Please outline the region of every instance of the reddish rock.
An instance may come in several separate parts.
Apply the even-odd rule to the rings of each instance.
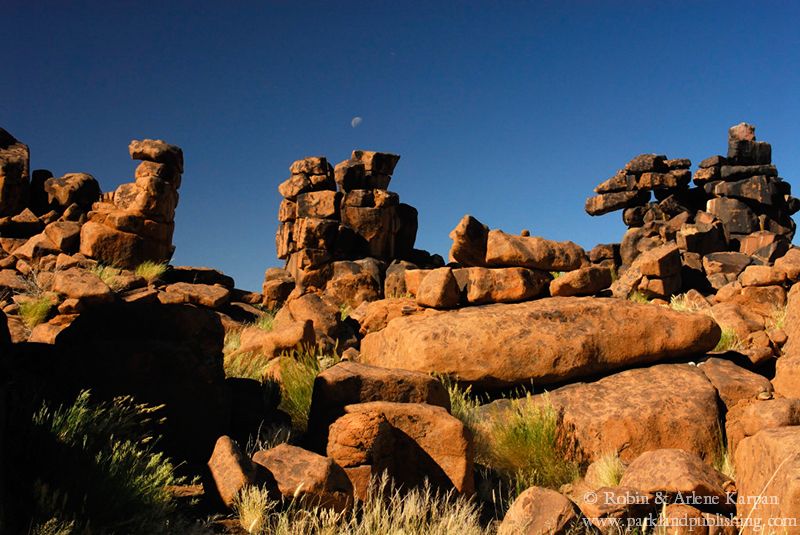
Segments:
[[[438,372],[484,388],[524,384],[542,385],[583,377],[621,367],[704,353],[715,346],[720,336],[719,327],[706,315],[677,312],[664,308],[613,299],[587,298],[551,298],[531,302],[470,307],[431,316],[421,315],[396,318],[381,331],[367,335],[361,343],[361,357],[367,364],[406,369],[427,373]]]
[[[56,255],[61,252],[53,242],[49,239],[45,233],[41,233],[32,237],[21,246],[15,249],[13,253],[15,257],[35,264],[41,258],[48,255]]]
[[[93,176],[85,173],[69,173],[59,178],[49,178],[44,183],[44,189],[47,194],[47,201],[49,206],[61,212],[74,203],[84,211],[89,211],[93,203],[99,200],[101,193],[100,185]]]
[[[0,217],[7,216],[12,216],[20,212],[26,205],[29,192],[29,150],[27,146],[21,143],[5,130],[0,127]]]
[[[738,277],[739,282],[743,287],[752,286],[766,286],[783,284],[786,280],[786,276],[785,272],[777,270],[770,266],[758,265],[751,265],[746,267]]]
[[[800,517],[800,458],[797,454],[800,449],[800,426],[765,429],[750,437],[743,439],[736,448],[735,461],[738,494],[737,513],[740,518],[746,518],[753,522],[760,522],[760,526],[770,526],[774,519],[795,519]],[[797,534],[800,530],[797,526],[789,527],[781,526],[780,532],[790,534]],[[744,528],[743,533],[757,533],[752,523]]]
[[[192,284],[184,282],[177,283],[168,285],[165,289],[166,293],[174,296],[176,303],[189,303],[215,309],[220,307],[228,303],[230,298],[230,290],[224,287],[216,285],[198,284]]]
[[[726,434],[729,451],[733,453],[741,441],[745,438],[756,435],[761,429],[766,429],[800,425],[800,399],[781,398],[755,401],[751,400],[743,401],[730,408],[726,416]]]
[[[786,277],[789,281],[796,282],[800,279],[800,249],[796,248],[792,248],[783,256],[775,261],[774,267],[777,272],[785,273]]]
[[[680,494],[692,497],[714,497],[724,506],[727,498],[726,489],[728,479],[695,454],[681,449],[672,448],[648,451],[641,454],[627,467],[619,485],[634,488],[646,494],[655,495],[659,493],[670,495]]]
[[[578,516],[575,505],[566,497],[556,491],[540,487],[531,487],[520,494],[511,505],[497,531],[498,535],[564,535],[573,531],[578,523]]]
[[[740,401],[758,399],[766,394],[771,397],[773,389],[772,385],[767,378],[744,369],[728,360],[712,357],[698,366],[717,390],[726,407],[730,409]]]
[[[416,303],[421,306],[439,309],[445,309],[457,307],[460,300],[460,293],[458,285],[451,268],[444,267],[432,270],[422,279],[416,292]]]
[[[469,215],[465,215],[458,224],[451,232],[449,236],[454,242],[450,250],[449,256],[451,261],[460,263],[465,266],[484,266],[486,261],[486,248],[489,230],[487,226],[482,224],[475,218]]]
[[[467,268],[468,279],[466,285],[466,293],[467,301],[471,304],[502,303],[510,303],[528,300],[536,297],[542,294],[550,280],[550,276],[545,272],[537,271],[524,268],[496,268],[492,269],[479,267]]]
[[[531,400],[535,403],[549,402],[561,414],[561,428],[567,430],[576,448],[571,455],[581,462],[591,462],[610,453],[618,453],[622,461],[628,463],[646,451],[667,448],[682,448],[709,460],[718,450],[718,437],[719,415],[716,390],[696,367],[688,365],[666,364],[621,372],[590,383],[573,384],[549,392],[546,396],[534,396]],[[482,406],[481,414],[482,419],[503,418],[504,411],[512,409],[512,401],[502,400]]]
[[[253,457],[253,462],[265,468],[274,478],[281,496],[287,500],[297,499],[305,506],[317,506],[342,511],[351,505],[353,500],[353,492],[352,485],[342,468],[329,459],[298,447],[287,444],[282,444],[273,448],[256,452]]]
[[[602,215],[631,206],[636,206],[645,203],[650,200],[650,191],[621,191],[621,192],[601,194],[587,199],[585,203],[585,210],[589,215],[594,216]]]
[[[424,312],[431,313],[435,313],[433,309],[428,309],[418,306],[414,298],[407,297],[391,298],[370,302],[363,303],[355,310],[350,313],[350,317],[359,323],[360,328],[359,333],[363,336],[372,332],[376,332],[385,328],[389,321],[395,318]]]
[[[309,192],[298,195],[296,201],[296,218],[304,218],[339,219],[339,208],[341,197],[340,193],[333,191],[318,191],[316,192]]]
[[[113,302],[114,300],[114,295],[111,289],[94,273],[77,268],[74,268],[63,271],[56,272],[53,284],[53,290],[70,298],[77,299],[83,306],[90,306]]]
[[[444,408],[420,403],[399,403],[384,401],[376,401],[345,406],[346,414],[382,415],[392,428],[394,444],[393,474],[397,482],[404,486],[419,486],[427,478],[435,488],[452,489],[470,496],[474,491],[473,466],[473,440],[470,431],[456,418],[450,415]]]
[[[604,266],[590,266],[561,274],[550,282],[550,294],[553,296],[586,296],[593,295],[609,287],[612,283],[612,272],[611,268]]]
[[[44,233],[60,252],[71,253],[77,252],[80,242],[80,235],[81,225],[75,222],[65,221],[57,221],[45,226]]]
[[[134,268],[144,261],[144,245],[141,237],[133,233],[119,231],[98,223],[90,221],[83,225],[81,229],[80,253],[88,257],[93,258],[105,265],[128,268]]]
[[[246,486],[256,484],[257,478],[256,468],[252,461],[242,452],[237,443],[227,436],[221,436],[217,441],[208,464],[210,475],[213,482],[213,489],[227,507],[232,507],[240,491]]]
[[[167,165],[175,169],[179,173],[183,173],[183,154],[181,149],[174,145],[169,144],[162,140],[157,140],[145,139],[143,140],[132,140],[129,145],[129,152],[132,159],[148,161],[160,163]]]
[[[581,247],[571,242],[556,242],[537,237],[526,237],[510,235],[498,230],[493,230],[488,233],[487,244],[486,265],[496,267],[524,267],[548,271],[569,271],[580,268],[587,259],[585,252]]]
[[[383,401],[403,403],[425,403],[450,409],[449,395],[445,387],[438,380],[426,374],[395,369],[382,368],[354,362],[342,362],[322,372],[315,378],[310,410],[308,427],[310,435],[320,451],[325,447],[328,426],[345,413],[345,406],[375,401]]]

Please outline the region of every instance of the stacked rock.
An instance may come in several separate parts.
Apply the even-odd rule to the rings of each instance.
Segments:
[[[0,127],[0,217],[12,216],[18,214],[25,207],[29,186],[29,150],[27,146],[21,143],[5,130]]]
[[[80,249],[81,253],[104,264],[124,268],[132,268],[145,261],[165,262],[170,259],[174,251],[172,240],[174,229],[174,217],[179,198],[178,191],[183,170],[183,154],[180,148],[160,140],[131,141],[129,148],[131,158],[142,162],[135,170],[135,182],[123,184],[108,198],[94,204],[87,223],[81,228]]]
[[[415,255],[414,245],[417,229],[417,210],[408,205],[400,203],[398,195],[387,190],[399,156],[393,154],[355,150],[350,158],[332,168],[325,157],[311,157],[296,161],[290,167],[291,177],[278,186],[279,191],[284,198],[279,209],[279,226],[276,237],[277,258],[287,259],[286,269],[299,285],[322,288],[333,275],[331,264],[336,260],[350,260],[373,258],[380,260],[409,259]]]
[[[596,196],[587,199],[585,209],[592,216],[623,209],[623,220],[629,228],[619,247],[620,273],[625,272],[643,252],[675,242],[680,252],[682,263],[682,282],[679,286],[674,275],[666,276],[669,284],[657,286],[664,291],[655,292],[645,283],[644,288],[649,295],[664,297],[683,289],[717,289],[733,280],[750,264],[770,264],[788,250],[796,227],[790,216],[800,209],[800,201],[790,196],[790,185],[778,177],[777,169],[771,163],[771,148],[768,143],[756,141],[754,126],[742,123],[729,129],[728,157],[714,156],[703,160],[694,176],[694,185],[690,186],[690,161],[686,159],[667,159],[665,155],[645,154],[636,157],[614,176],[595,187]],[[637,284],[622,285],[627,290],[637,290]]]

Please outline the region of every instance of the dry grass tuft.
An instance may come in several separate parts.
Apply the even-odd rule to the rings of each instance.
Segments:
[[[168,269],[168,263],[161,263],[150,261],[145,261],[137,266],[134,271],[135,275],[144,278],[149,285],[160,279]]]
[[[44,295],[32,296],[19,302],[19,311],[18,313],[24,324],[28,329],[32,329],[47,320],[50,313],[54,306],[52,299],[48,296]]]
[[[611,452],[600,457],[595,463],[595,475],[601,486],[612,487],[618,486],[621,480],[625,470],[625,466],[622,462],[617,452]]]
[[[743,345],[737,334],[731,328],[722,328],[720,339],[718,342],[713,351],[719,352],[730,351],[736,351],[742,349]]]
[[[265,490],[255,487],[244,490],[234,506],[242,526],[248,533],[255,535],[321,535],[326,534],[357,535],[401,534],[406,535],[487,535],[492,532],[480,525],[478,508],[473,502],[452,493],[441,493],[433,491],[427,484],[424,488],[401,492],[390,484],[388,477],[383,476],[371,487],[367,500],[357,503],[351,511],[340,513],[317,507],[306,510],[294,502],[281,511],[275,502],[270,501]]]

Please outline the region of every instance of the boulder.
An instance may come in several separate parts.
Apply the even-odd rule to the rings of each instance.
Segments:
[[[325,294],[331,297],[334,301],[350,308],[357,308],[362,302],[379,300],[381,296],[381,269],[377,268],[374,272],[357,262],[347,261],[336,261],[331,264],[331,275],[325,286]]]
[[[800,399],[785,398],[753,401],[751,400],[743,401],[730,408],[726,415],[726,435],[729,452],[734,453],[739,443],[745,438],[756,435],[761,429],[766,429],[800,425]]]
[[[589,215],[594,216],[601,215],[632,206],[637,206],[649,201],[651,196],[650,191],[647,190],[643,191],[624,191],[612,193],[606,193],[594,196],[587,199],[585,205],[585,210]]]
[[[396,482],[407,488],[421,485],[426,478],[436,488],[447,490],[453,488],[462,494],[471,495],[474,491],[473,466],[473,437],[460,420],[450,415],[445,408],[421,403],[400,403],[384,401],[375,401],[345,406],[346,418],[356,414],[373,415],[384,418],[391,427],[394,449],[389,468]]]
[[[427,374],[395,369],[388,369],[355,362],[343,361],[322,372],[315,378],[308,422],[309,435],[317,451],[324,451],[328,427],[338,418],[345,414],[345,406],[376,401],[382,401],[402,403],[423,403],[444,408],[450,411],[450,402],[447,390],[442,383]]]
[[[578,514],[575,506],[568,498],[553,490],[540,487],[531,487],[520,494],[510,506],[497,531],[498,535],[563,535],[573,532],[578,522]]]
[[[78,268],[72,268],[70,269],[56,272],[53,283],[53,291],[64,295],[70,298],[78,300],[84,306],[89,306],[114,302],[114,295],[111,289],[94,273]]]
[[[216,493],[224,504],[232,508],[240,491],[246,486],[257,484],[257,470],[253,462],[242,452],[237,443],[227,436],[221,436],[217,441],[208,464],[210,475],[209,483],[213,482],[213,489],[209,489],[212,493]]]
[[[800,457],[797,453],[800,449],[800,427],[783,427],[762,430],[753,436],[741,440],[734,455],[737,480],[737,513],[740,518],[748,518],[751,523],[744,527],[743,533],[758,533],[753,523],[758,521],[761,526],[775,526],[772,522],[784,519],[792,520],[800,517]],[[779,528],[782,533],[795,534],[800,532],[797,526],[783,526]]]
[[[69,254],[77,252],[80,242],[80,237],[81,225],[75,222],[67,221],[57,221],[47,225],[44,229],[44,233],[58,250]]]
[[[80,253],[105,265],[133,269],[144,261],[144,240],[136,234],[113,229],[105,225],[91,221],[81,227]]]
[[[487,226],[482,224],[475,218],[469,215],[465,215],[458,224],[451,232],[449,236],[453,241],[449,256],[451,261],[460,263],[465,266],[484,266],[486,261],[486,249],[489,230]]]
[[[169,144],[162,140],[157,140],[145,139],[143,140],[132,140],[129,145],[129,153],[132,159],[154,162],[164,164],[170,166],[179,173],[183,173],[184,167],[183,154],[181,149],[174,145]]]
[[[800,249],[796,248],[792,248],[787,251],[785,255],[775,260],[774,266],[776,271],[785,273],[786,277],[789,281],[796,282],[800,279]]]
[[[713,357],[701,363],[698,367],[718,391],[719,395],[726,407],[730,409],[740,401],[759,399],[765,395],[771,397],[773,389],[772,385],[767,378],[740,367],[729,360]]]
[[[786,282],[786,273],[775,269],[771,266],[761,265],[749,265],[738,275],[738,280],[743,287],[752,286],[762,286],[779,285]]]
[[[425,312],[432,313],[437,313],[432,309],[428,309],[418,306],[414,298],[406,297],[399,298],[389,298],[376,301],[362,303],[360,306],[350,313],[350,317],[359,323],[359,333],[362,337],[371,332],[376,332],[383,329],[393,318]]]
[[[262,288],[262,293],[263,297],[262,304],[267,310],[278,310],[288,298],[295,286],[295,282],[291,275],[286,270],[278,268],[268,268],[265,273],[265,279]]]
[[[526,237],[507,234],[499,230],[491,230],[488,234],[487,242],[486,265],[494,267],[523,267],[548,271],[569,271],[580,268],[587,259],[585,251],[579,246],[570,241],[564,242],[557,242],[538,237]]]
[[[517,304],[501,304],[466,308],[430,316],[422,315],[396,318],[381,331],[369,334],[362,340],[361,357],[365,363],[430,373],[442,373],[467,383],[490,388],[524,384],[545,385],[579,378],[628,366],[647,364],[663,359],[702,354],[715,346],[720,336],[720,328],[706,315],[677,312],[664,308],[613,299],[558,297]]]
[[[460,293],[458,285],[452,269],[447,267],[432,270],[422,279],[416,293],[416,303],[421,306],[439,309],[445,309],[457,307],[460,300]]]
[[[677,448],[651,450],[643,453],[627,466],[619,485],[634,488],[648,495],[673,495],[680,494],[688,498],[712,497],[717,499],[724,508],[727,497],[726,488],[729,483],[728,478],[716,470],[696,454]]]
[[[561,296],[565,297],[574,296],[588,296],[593,295],[609,287],[613,283],[612,271],[610,267],[602,266],[590,266],[561,274],[550,282],[550,292],[551,296]]]
[[[283,322],[269,330],[265,330],[257,326],[251,326],[243,328],[240,335],[240,347],[234,352],[229,357],[241,356],[246,359],[248,354],[256,354],[268,360],[301,348],[314,348],[316,341],[312,320],[294,322]]]
[[[578,383],[556,389],[543,396],[535,396],[526,402],[549,403],[560,413],[562,427],[574,441],[575,449],[571,455],[581,462],[589,463],[611,453],[617,453],[623,462],[628,463],[646,451],[667,448],[681,448],[699,455],[704,459],[710,459],[717,453],[719,446],[719,413],[716,390],[695,366],[680,364],[662,364],[646,368],[629,370],[612,375],[591,383]],[[505,411],[513,409],[513,402],[504,399],[482,406],[481,419],[502,418]]]
[[[466,268],[468,279],[466,285],[466,295],[468,303],[473,304],[502,303],[510,303],[528,300],[540,296],[544,291],[550,280],[550,275],[545,272],[523,268],[494,268],[473,267]]]
[[[44,189],[47,194],[47,202],[50,207],[62,212],[73,203],[85,212],[89,211],[94,203],[100,199],[101,191],[99,184],[93,176],[85,173],[69,173],[59,178],[49,178],[44,183]]]
[[[188,303],[215,309],[220,307],[228,303],[230,299],[230,290],[222,286],[205,284],[193,284],[185,282],[179,282],[165,286],[165,292],[170,295],[174,300],[170,302]]]
[[[800,399],[800,383],[797,379],[800,374],[800,284],[795,284],[791,289],[788,295],[784,325],[787,341],[783,347],[783,353],[776,363],[775,376],[772,382],[776,393],[784,397]]]
[[[341,193],[334,191],[318,191],[299,194],[296,199],[296,218],[304,218],[339,219],[339,207],[341,199]]]
[[[342,511],[351,505],[353,500],[353,488],[344,470],[332,460],[301,448],[287,444],[281,444],[273,448],[256,452],[253,456],[253,462],[265,468],[273,476],[281,496],[288,501],[297,499],[305,507],[317,506]]]

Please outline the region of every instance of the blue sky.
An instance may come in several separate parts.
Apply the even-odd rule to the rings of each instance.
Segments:
[[[421,212],[417,246],[447,256],[449,232],[466,212],[492,227],[573,241],[585,246],[621,240],[624,229],[619,212],[592,219],[582,209],[595,184],[610,176],[636,153],[657,152],[698,162],[706,156],[725,153],[727,127],[743,120],[757,125],[757,138],[773,143],[773,159],[787,181],[800,176],[796,129],[800,123],[800,4],[795,2],[633,2],[386,2],[187,2],[72,2],[3,0],[0,124],[32,148],[32,168],[93,173],[106,192],[132,179],[135,163],[128,159],[127,144],[132,138],[159,137],[184,148],[186,166],[176,224],[174,263],[216,267],[235,277],[240,287],[259,289],[265,267],[278,265],[274,243],[279,185],[293,160],[310,155],[326,155],[335,165],[356,148],[395,152],[402,155],[390,188]],[[356,129],[349,124],[355,115],[364,119]]]

